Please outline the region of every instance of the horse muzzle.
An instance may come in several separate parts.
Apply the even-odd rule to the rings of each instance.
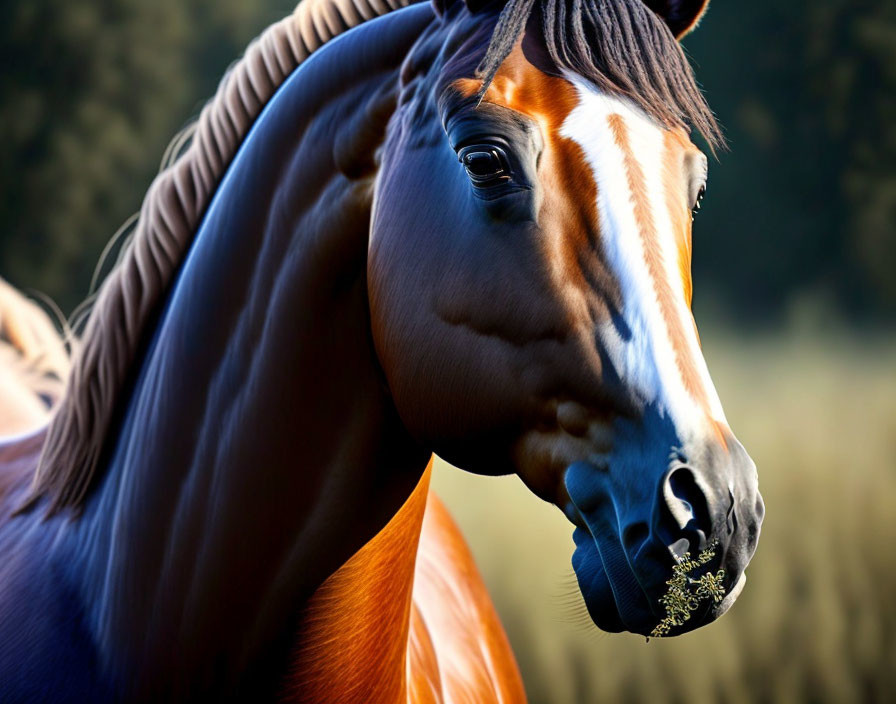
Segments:
[[[606,468],[587,462],[577,462],[566,470],[565,483],[572,505],[565,508],[575,524],[573,566],[589,612],[597,627],[610,632],[628,631],[645,635],[679,635],[714,621],[729,609],[745,585],[744,571],[755,550],[764,510],[756,479],[755,466],[741,446],[734,440],[730,449],[703,470],[679,460],[668,466],[651,492],[639,487],[623,476],[614,477],[612,463]]]

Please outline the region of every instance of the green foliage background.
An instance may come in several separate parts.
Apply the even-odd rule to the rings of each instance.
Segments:
[[[826,314],[863,320],[896,321],[896,3],[892,0],[802,0],[743,2],[714,0],[702,26],[685,41],[712,105],[726,127],[731,149],[711,171],[709,193],[695,233],[695,277],[699,290],[730,312],[745,313],[760,321],[786,317],[811,304]]]
[[[292,11],[293,3],[271,0],[78,0],[6,0],[0,4],[0,194],[0,271],[16,285],[44,291],[68,311],[86,295],[91,275],[104,244],[126,218],[138,210],[170,137],[202,108],[228,66],[264,27]]]

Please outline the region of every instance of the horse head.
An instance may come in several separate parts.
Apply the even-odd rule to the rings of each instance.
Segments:
[[[533,13],[525,0],[504,6],[454,0],[437,6],[450,32],[437,25],[420,39],[404,65],[398,107],[390,122],[375,188],[368,261],[368,283],[374,344],[399,415],[415,439],[463,469],[487,474],[516,472],[539,497],[556,504],[575,525],[573,565],[591,616],[601,629],[650,634],[664,618],[661,599],[682,556],[713,548],[708,570],[724,569],[723,597],[692,605],[693,617],[671,629],[677,634],[712,621],[730,607],[744,583],[744,570],[754,552],[764,511],[753,462],[730,430],[703,358],[691,309],[691,226],[706,187],[707,157],[690,141],[688,124],[703,132],[711,147],[720,137],[676,40],[701,16],[705,3],[541,0]]]

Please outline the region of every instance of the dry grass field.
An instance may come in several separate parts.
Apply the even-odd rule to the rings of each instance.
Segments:
[[[599,633],[583,615],[570,564],[572,530],[557,510],[533,498],[516,478],[482,478],[438,464],[434,486],[452,509],[473,548],[517,654],[532,704],[611,702],[787,702],[896,702],[896,340],[891,338],[803,337],[793,335],[747,340],[705,333],[706,354],[730,423],[758,465],[767,512],[757,555],[749,568],[747,587],[732,611],[715,624],[687,636],[665,640]]]

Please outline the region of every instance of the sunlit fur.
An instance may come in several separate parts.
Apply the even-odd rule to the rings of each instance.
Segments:
[[[571,74],[567,78],[575,86],[579,103],[562,124],[561,133],[578,143],[593,174],[598,196],[599,231],[608,259],[623,291],[621,314],[632,334],[628,341],[608,331],[606,349],[614,364],[645,404],[656,403],[669,412],[683,440],[690,441],[694,433],[705,432],[707,423],[725,423],[725,417],[703,359],[690,309],[690,225],[687,181],[689,177],[703,178],[702,173],[688,174],[686,157],[697,149],[681,134],[668,131],[625,99],[607,95]]]
[[[297,643],[283,688],[282,699],[310,704],[371,704],[477,702],[504,702],[518,704],[526,700],[522,682],[506,637],[466,543],[444,506],[429,490],[432,461],[416,489],[387,526],[323,584],[306,606],[297,629]]]

